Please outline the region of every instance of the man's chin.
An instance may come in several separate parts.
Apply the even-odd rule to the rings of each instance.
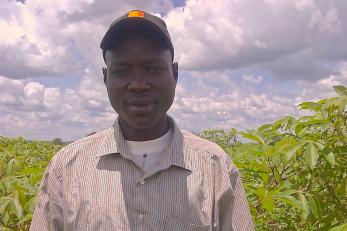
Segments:
[[[130,119],[127,120],[128,125],[132,128],[142,130],[146,130],[151,129],[155,127],[157,121],[152,117],[144,116],[140,116]]]

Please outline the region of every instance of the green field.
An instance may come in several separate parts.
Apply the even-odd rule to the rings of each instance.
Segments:
[[[269,124],[265,124],[256,129],[247,131],[238,131],[234,129],[229,131],[219,130],[204,131],[199,135],[217,143],[228,152],[236,165],[241,171],[250,207],[256,226],[256,230],[327,230],[332,231],[347,230],[347,114],[346,110],[347,100],[347,88],[338,85],[335,89],[338,96],[334,98],[324,99],[317,102],[305,102],[297,106],[302,110],[307,110],[311,112],[310,116],[305,116],[298,118],[287,116]],[[35,204],[35,197],[44,171],[50,159],[62,146],[47,142],[26,141],[22,138],[13,139],[0,137],[0,230],[28,230]],[[250,141],[242,143],[238,140],[240,136]]]

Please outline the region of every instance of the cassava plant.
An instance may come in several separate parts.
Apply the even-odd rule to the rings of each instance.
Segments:
[[[243,143],[237,142],[229,146],[221,145],[230,155],[242,174],[252,213],[256,226],[256,230],[300,230],[304,231],[313,230],[347,230],[347,127],[346,123],[347,117],[346,107],[347,101],[347,89],[343,86],[335,86],[335,90],[339,96],[314,102],[305,102],[298,105],[299,109],[311,111],[311,115],[295,118],[291,116],[287,116],[272,123],[263,125],[254,130],[239,132],[241,136],[253,142]]]

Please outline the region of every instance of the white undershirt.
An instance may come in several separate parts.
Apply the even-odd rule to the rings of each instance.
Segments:
[[[170,142],[171,138],[171,130],[170,130],[162,136],[156,139],[147,141],[130,141],[126,140],[129,150],[131,154],[131,158],[137,166],[143,169],[144,173],[151,169],[160,162],[164,154],[164,152],[167,148]]]

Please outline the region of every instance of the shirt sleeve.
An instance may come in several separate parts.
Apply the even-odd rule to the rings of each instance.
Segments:
[[[38,195],[35,209],[30,227],[30,231],[40,231],[44,230],[51,231],[60,231],[64,230],[63,214],[62,203],[62,184],[61,179],[54,170],[54,157],[46,169],[43,177]]]
[[[216,198],[214,214],[214,227],[216,227],[216,230],[223,231],[252,231],[254,230],[252,218],[250,212],[248,203],[244,188],[243,187],[241,178],[239,173],[235,166],[234,167],[230,160],[230,165],[224,167],[222,163],[220,163],[219,168],[216,172],[218,174],[215,179],[216,183]]]

